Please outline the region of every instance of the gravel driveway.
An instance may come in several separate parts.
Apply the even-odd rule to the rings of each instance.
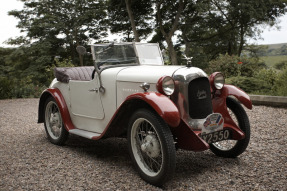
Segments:
[[[93,141],[75,136],[71,136],[66,145],[61,147],[53,145],[47,140],[43,124],[37,124],[37,115],[38,99],[17,99],[15,100],[0,100],[0,190],[78,190],[194,190],[287,190],[287,150],[286,146],[287,126],[287,109],[258,106],[254,106],[253,110],[248,112],[251,121],[252,135],[250,144],[246,152],[235,159],[226,159],[217,157],[209,151],[195,153],[181,150],[177,151],[177,167],[173,179],[166,183],[162,189],[149,185],[140,178],[134,170],[128,154],[126,139],[113,138],[97,141]]]

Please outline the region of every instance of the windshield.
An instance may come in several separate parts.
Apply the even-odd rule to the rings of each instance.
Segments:
[[[159,44],[147,43],[138,43],[140,44],[135,44],[137,51],[139,59],[140,64],[145,65],[162,65],[164,64],[163,61],[159,46],[157,45]]]
[[[93,45],[93,54],[94,58],[98,65],[98,66],[107,65],[111,65],[130,64],[137,64],[137,59],[133,44],[100,44],[96,45]]]
[[[164,65],[164,64],[159,46],[155,43],[112,43],[108,44],[96,44],[92,46],[93,57],[97,64],[99,68],[102,66],[125,65]]]

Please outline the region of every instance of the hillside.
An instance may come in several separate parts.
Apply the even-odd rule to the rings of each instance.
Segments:
[[[285,45],[286,47],[287,45],[287,43],[282,43],[278,44],[273,44],[263,45],[268,47],[268,50],[273,49],[279,49]]]
[[[277,55],[273,56],[261,56],[259,57],[262,61],[266,63],[267,66],[271,67],[275,67],[276,64],[283,62],[287,62],[287,55]]]
[[[287,64],[287,43],[281,43],[279,44],[273,44],[263,45],[259,45],[258,54],[259,58],[266,63],[267,66],[272,67],[279,63],[286,62]]]

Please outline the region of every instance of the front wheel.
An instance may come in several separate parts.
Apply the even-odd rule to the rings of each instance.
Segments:
[[[129,123],[128,135],[129,151],[133,162],[137,170],[142,178],[149,183],[157,186],[161,186],[165,182],[173,175],[175,168],[175,147],[173,138],[170,130],[167,124],[155,113],[151,111],[145,109],[141,109],[134,113]]]
[[[210,144],[210,150],[215,154],[218,156],[223,157],[230,158],[234,158],[243,153],[246,149],[249,143],[250,137],[250,125],[248,117],[245,111],[241,105],[237,101],[232,98],[228,97],[226,100],[227,107],[230,115],[231,117],[240,129],[244,132],[245,136],[245,138],[241,140],[226,140]]]
[[[49,140],[54,144],[59,145],[63,145],[66,141],[68,137],[68,132],[64,127],[60,111],[58,106],[54,98],[53,97],[49,97],[46,102],[45,104],[44,113],[44,124],[47,135]]]

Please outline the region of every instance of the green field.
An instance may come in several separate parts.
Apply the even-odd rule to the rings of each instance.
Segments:
[[[281,43],[277,44],[268,44],[263,46],[267,46],[269,50],[270,49],[280,49],[282,46],[287,45],[287,43]]]
[[[272,67],[276,66],[274,65],[283,61],[287,61],[287,55],[279,55],[277,56],[266,56],[260,57],[261,60],[265,62],[267,66]]]

